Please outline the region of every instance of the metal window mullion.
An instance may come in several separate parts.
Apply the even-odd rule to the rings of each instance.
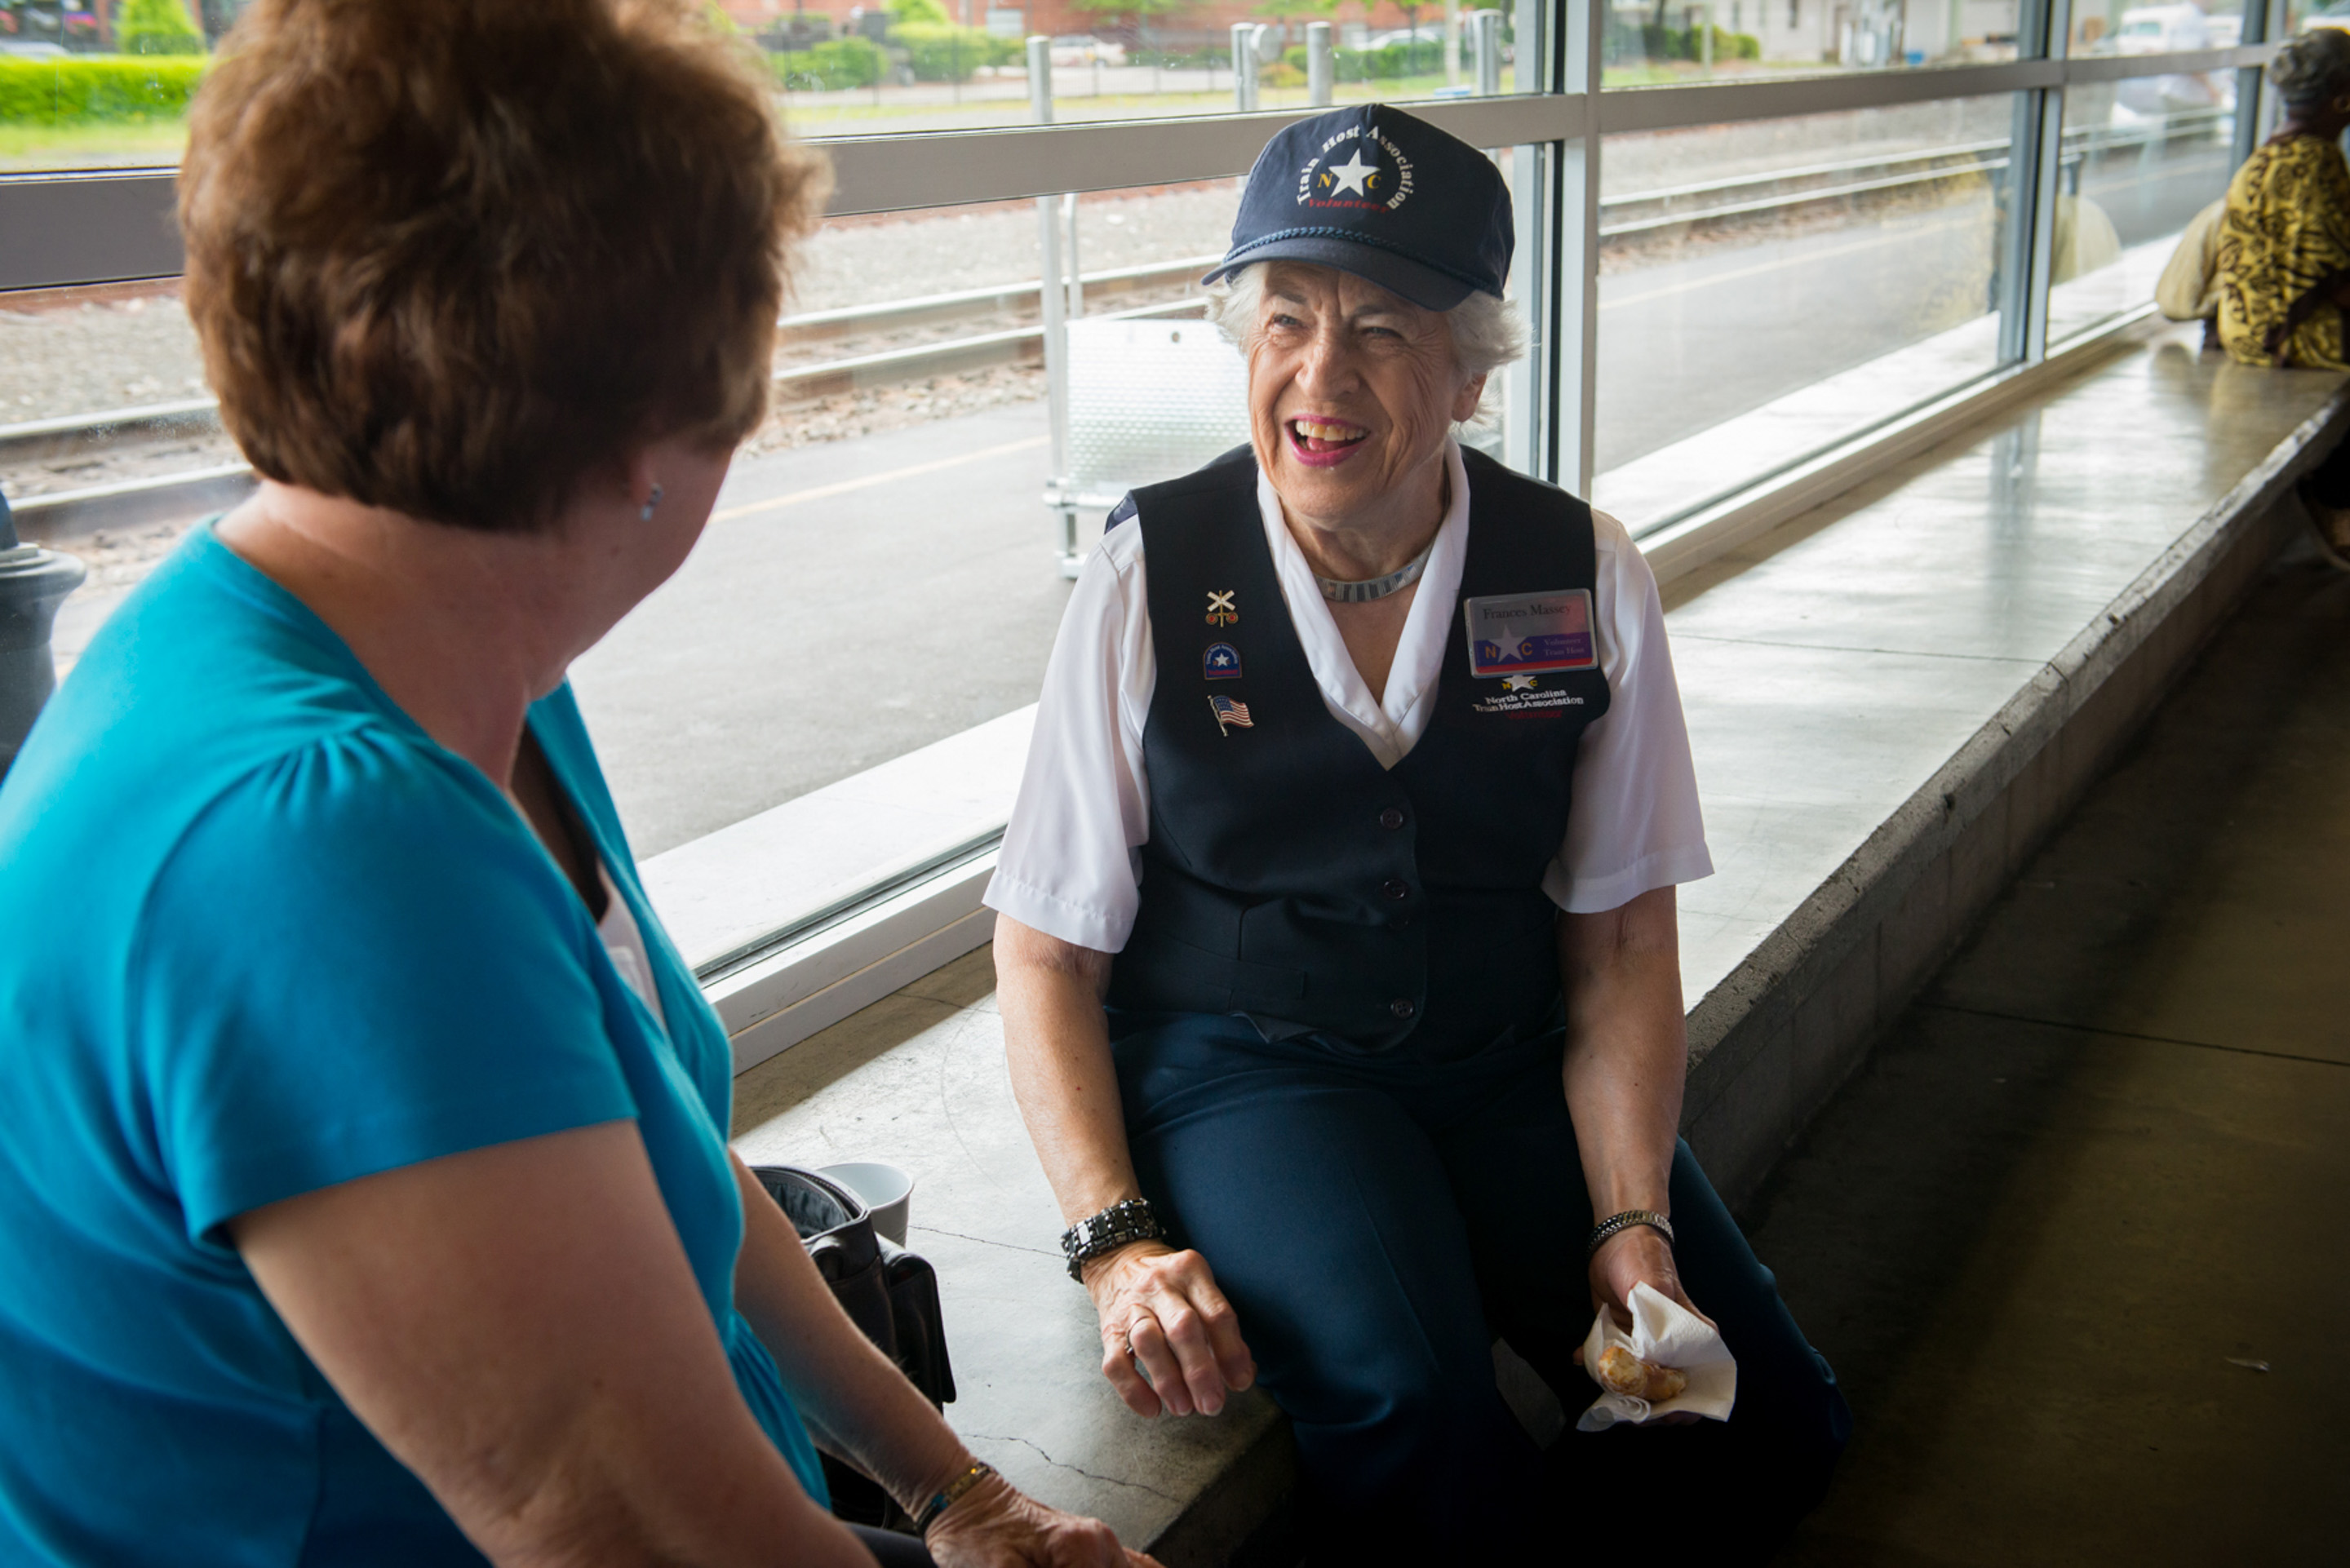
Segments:
[[[2063,144],[2064,84],[2062,79],[2017,94],[2009,164],[2009,219],[2003,243],[1999,357],[2002,364],[2035,363],[2044,358]],[[2039,60],[2064,54],[2070,33],[2070,0],[2026,0],[2018,30],[2020,49]]]
[[[2258,66],[2238,68],[2232,165],[2241,166],[2268,134],[2276,106],[2272,91],[2268,87],[2265,69]],[[2243,11],[2244,45],[2261,44],[2287,36],[2287,0],[2247,0]]]
[[[1600,235],[1599,206],[1603,147],[1600,127],[1603,33],[1608,0],[1561,0],[1560,85],[1574,95],[1582,110],[1580,134],[1561,146],[1556,156],[1556,338],[1552,361],[1557,386],[1552,473],[1555,482],[1580,495],[1588,495],[1595,472]]]

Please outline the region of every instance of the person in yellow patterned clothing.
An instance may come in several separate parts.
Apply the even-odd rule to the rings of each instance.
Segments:
[[[2238,362],[2270,367],[2350,370],[2350,341],[2345,341],[2345,307],[2350,306],[2350,170],[2338,141],[2350,121],[2350,32],[2321,27],[2288,41],[2269,64],[2268,77],[2287,111],[2281,128],[2237,171],[2228,189],[2216,257],[2220,337],[2227,353]],[[2303,485],[2303,495],[2332,564],[2350,570],[2350,456],[2337,450]]]

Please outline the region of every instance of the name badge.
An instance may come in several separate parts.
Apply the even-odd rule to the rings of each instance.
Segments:
[[[1472,676],[1489,678],[1595,669],[1598,662],[1592,628],[1592,597],[1589,589],[1471,598],[1463,605]]]

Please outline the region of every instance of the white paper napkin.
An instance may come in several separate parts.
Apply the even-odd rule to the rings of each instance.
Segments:
[[[1617,1326],[1611,1313],[1603,1308],[1597,1314],[1584,1346],[1585,1365],[1595,1371],[1607,1345],[1621,1345],[1644,1360],[1684,1372],[1688,1384],[1680,1395],[1657,1404],[1634,1397],[1604,1392],[1577,1420],[1578,1431],[1598,1431],[1625,1420],[1637,1424],[1684,1410],[1716,1420],[1727,1420],[1735,1403],[1737,1366],[1717,1330],[1644,1282],[1635,1286],[1627,1303],[1634,1322],[1628,1333]]]

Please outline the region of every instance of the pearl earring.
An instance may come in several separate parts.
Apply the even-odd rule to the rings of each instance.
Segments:
[[[656,483],[650,489],[648,498],[640,509],[640,520],[649,523],[652,521],[657,508],[663,496],[663,488]]]

